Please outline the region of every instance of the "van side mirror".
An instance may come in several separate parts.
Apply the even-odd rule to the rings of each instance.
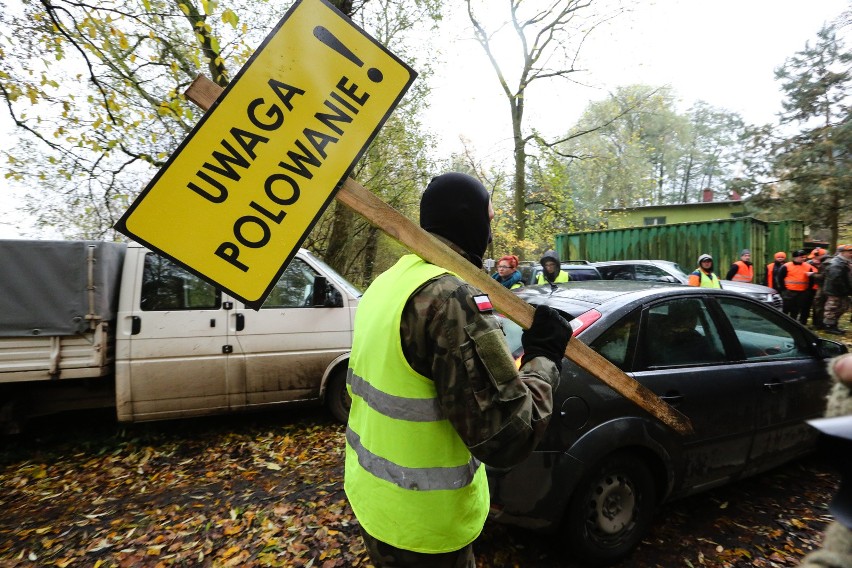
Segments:
[[[333,286],[329,284],[327,278],[323,276],[316,276],[314,281],[313,288],[312,307],[343,307],[343,301],[341,293]]]

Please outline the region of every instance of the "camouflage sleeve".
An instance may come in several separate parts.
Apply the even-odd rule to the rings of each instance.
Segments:
[[[852,531],[838,522],[833,522],[826,531],[821,548],[809,554],[803,558],[799,568],[847,568],[852,565]]]
[[[472,298],[482,293],[451,275],[444,275],[427,283],[413,294],[404,309],[401,327],[403,351],[412,368],[435,382],[441,408],[473,455],[485,463],[497,467],[507,467],[523,461],[541,440],[551,417],[553,408],[552,392],[558,384],[559,374],[554,363],[541,356],[531,360],[519,372],[509,351],[498,317],[491,313],[481,313]]]

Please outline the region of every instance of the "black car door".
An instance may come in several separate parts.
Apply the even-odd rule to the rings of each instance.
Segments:
[[[777,311],[757,302],[731,297],[718,297],[717,302],[731,324],[737,343],[737,358],[745,373],[755,381],[758,388],[758,405],[756,414],[756,434],[750,457],[749,473],[770,468],[810,449],[815,439],[815,432],[804,421],[821,415],[825,407],[825,398],[829,385],[824,361],[818,357],[814,337],[798,324]]]
[[[683,493],[720,484],[739,474],[746,464],[754,437],[756,412],[759,404],[756,383],[744,370],[744,364],[730,360],[718,326],[703,298],[692,295],[667,300],[646,307],[642,316],[640,335],[634,360],[635,378],[653,391],[691,420],[695,433],[684,437],[683,458],[674,492]]]

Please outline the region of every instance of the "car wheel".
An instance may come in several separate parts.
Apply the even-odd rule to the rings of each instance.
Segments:
[[[625,557],[640,541],[650,527],[656,505],[656,490],[650,470],[641,459],[629,453],[621,452],[606,457],[591,469],[580,482],[571,497],[565,519],[565,532],[570,548],[568,553],[589,564],[597,566],[611,564]]]
[[[326,404],[330,412],[334,418],[344,424],[347,424],[351,405],[351,398],[346,388],[346,367],[335,370],[329,380],[325,395]]]

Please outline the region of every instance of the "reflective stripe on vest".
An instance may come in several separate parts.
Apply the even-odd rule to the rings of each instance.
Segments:
[[[803,263],[797,265],[793,262],[789,262],[784,265],[787,267],[787,274],[784,280],[785,287],[789,290],[794,291],[806,291],[808,287],[809,281],[808,274],[814,271],[813,267],[809,264]]]
[[[751,282],[753,279],[753,266],[747,264],[743,261],[738,261],[735,263],[738,267],[738,272],[734,274],[731,280],[741,282]]]
[[[484,467],[473,457],[441,410],[434,382],[413,370],[405,359],[400,338],[400,321],[407,298],[426,282],[448,272],[408,254],[375,280],[361,299],[357,311],[347,384],[352,402],[346,437],[345,475],[344,487],[351,506],[364,530],[374,538],[398,548],[432,554],[458,550],[473,541],[480,533],[489,509],[488,487]]]
[[[359,464],[366,470],[376,477],[408,490],[431,491],[450,490],[469,485],[473,482],[477,469],[480,465],[479,461],[473,458],[465,465],[451,468],[409,468],[400,466],[367,450],[361,443],[360,437],[352,430],[347,428],[346,435],[346,441],[358,457]]]

